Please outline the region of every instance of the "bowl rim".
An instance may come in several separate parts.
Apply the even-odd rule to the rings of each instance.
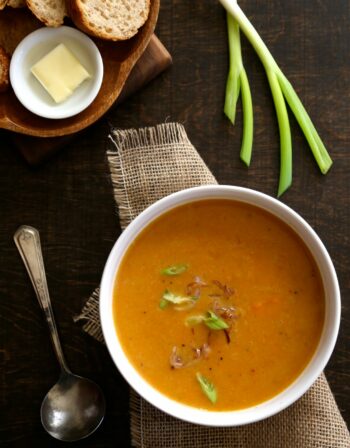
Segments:
[[[102,57],[98,48],[91,38],[79,30],[70,26],[63,25],[56,28],[46,27],[39,28],[25,36],[17,46],[11,58],[9,72],[10,82],[15,95],[21,104],[27,109],[34,114],[41,117],[54,120],[68,118],[77,115],[91,105],[98,94],[102,85],[104,69]],[[20,65],[24,54],[47,38],[50,38],[61,35],[71,37],[79,41],[80,44],[86,48],[96,67],[96,71],[91,82],[91,87],[87,95],[85,95],[83,100],[76,103],[69,108],[65,107],[65,100],[61,103],[57,104],[55,108],[42,110],[32,105],[30,98],[27,97],[26,91],[22,86],[22,82],[25,74],[23,69]]]
[[[258,191],[242,187],[223,185],[207,185],[185,189],[162,198],[148,207],[135,218],[126,228],[115,243],[106,262],[101,281],[99,309],[102,332],[109,352],[118,370],[134,390],[150,403],[167,414],[185,421],[201,425],[220,427],[238,426],[263,420],[281,411],[291,405],[309,389],[323,371],[333,351],[339,331],[341,309],[339,284],[333,263],[324,245],[314,230],[300,215],[287,205],[272,197]],[[309,363],[292,384],[277,395],[262,403],[248,408],[230,411],[214,411],[195,408],[172,400],[154,388],[138,373],[126,356],[119,341],[113,319],[112,308],[114,283],[120,262],[133,239],[156,218],[170,210],[186,203],[215,198],[220,199],[229,199],[257,206],[278,217],[293,229],[305,243],[318,265],[322,279],[326,297],[326,313],[323,331],[316,351]],[[305,235],[301,235],[295,226],[303,230]],[[319,260],[313,253],[317,249]],[[304,241],[306,236],[310,238],[310,242]],[[292,221],[287,223],[287,217]],[[320,266],[320,258],[323,264]]]

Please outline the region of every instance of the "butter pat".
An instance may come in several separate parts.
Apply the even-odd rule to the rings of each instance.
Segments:
[[[60,103],[67,99],[83,81],[91,77],[87,71],[78,60],[67,48],[64,44],[60,44],[30,68],[31,72],[37,79],[51,96],[56,103]]]

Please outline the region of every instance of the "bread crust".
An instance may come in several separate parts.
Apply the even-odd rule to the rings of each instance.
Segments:
[[[75,1],[71,0],[66,0],[66,5],[68,13],[68,15],[76,26],[82,31],[90,35],[94,36],[89,29],[85,26],[83,18],[80,9]]]
[[[138,31],[144,24],[147,20],[149,15],[150,9],[150,0],[147,0],[147,9],[143,23],[137,29],[133,30],[126,34],[122,35],[118,33],[112,34],[108,34],[95,28],[91,27],[86,19],[86,15],[84,11],[84,6],[80,0],[66,0],[66,4],[69,16],[78,28],[91,36],[106,40],[113,41],[127,40],[136,35]]]
[[[9,87],[10,83],[9,82],[9,73],[10,57],[3,48],[3,47],[0,46],[0,92],[2,92],[6,91]]]

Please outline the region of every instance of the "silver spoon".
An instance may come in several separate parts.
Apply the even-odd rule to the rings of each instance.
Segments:
[[[55,353],[61,368],[61,374],[58,381],[49,391],[42,402],[41,411],[41,421],[46,431],[55,438],[64,441],[75,441],[86,437],[96,430],[103,420],[105,412],[105,401],[103,393],[97,384],[85,378],[72,374],[67,365],[64,357],[59,339],[49,295],[41,249],[39,232],[35,228],[28,226],[21,226],[14,235],[14,241],[20,253],[34,288],[40,305],[45,315],[48,324]]]

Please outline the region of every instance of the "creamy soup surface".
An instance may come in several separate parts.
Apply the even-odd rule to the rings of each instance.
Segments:
[[[116,331],[127,356],[139,373],[156,389],[173,399],[194,407],[221,411],[245,408],[262,402],[276,395],[291,384],[311,359],[317,347],[324,323],[325,303],[322,281],[316,264],[303,242],[288,226],[270,214],[254,206],[230,200],[204,200],[177,207],[151,223],[132,244],[124,256],[116,276],[113,307]]]

